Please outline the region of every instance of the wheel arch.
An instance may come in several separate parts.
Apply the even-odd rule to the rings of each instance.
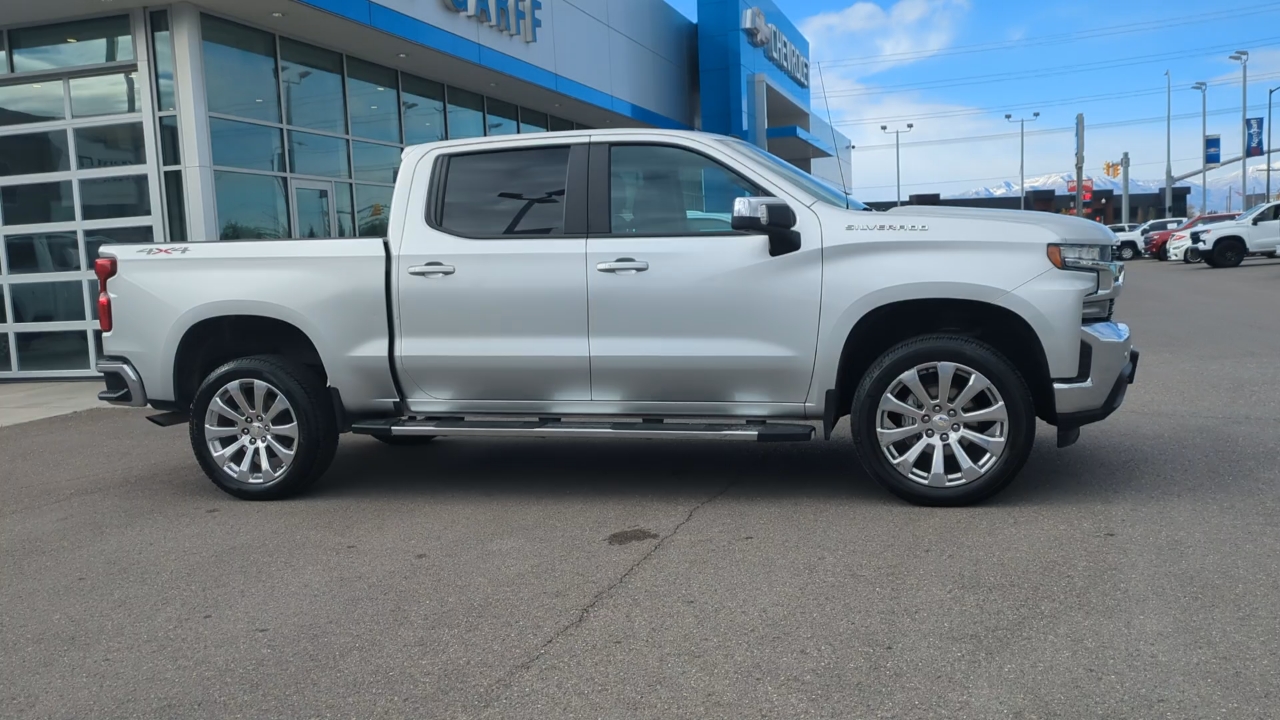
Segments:
[[[206,317],[190,325],[179,339],[174,353],[173,372],[174,403],[181,408],[189,407],[201,382],[217,367],[233,359],[256,355],[279,355],[296,361],[312,370],[325,383],[329,379],[321,352],[309,335],[296,325],[280,318],[254,314],[226,314]]]

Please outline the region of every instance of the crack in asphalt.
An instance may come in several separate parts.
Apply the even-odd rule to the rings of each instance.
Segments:
[[[613,582],[593,596],[589,603],[580,609],[576,617],[551,635],[529,658],[514,667],[493,684],[489,693],[492,697],[502,688],[508,685],[521,673],[530,668],[540,660],[549,648],[567,633],[585,622],[595,607],[608,595],[622,584],[642,565],[671,539],[677,535],[683,526],[689,522],[700,509],[720,498],[739,482],[733,479],[718,491],[690,508],[683,519],[675,525],[671,532],[661,538],[646,552],[632,564]],[[485,702],[480,711],[487,711],[492,706],[492,702]]]

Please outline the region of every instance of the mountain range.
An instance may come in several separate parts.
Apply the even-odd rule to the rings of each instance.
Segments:
[[[1240,171],[1233,172],[1211,171],[1207,185],[1207,206],[1212,211],[1225,211],[1228,206],[1228,196],[1233,210],[1240,211]],[[1074,173],[1056,173],[1026,179],[1027,190],[1053,189],[1059,194],[1067,194],[1068,182],[1075,179]],[[1017,182],[1006,181],[997,185],[979,188],[947,196],[955,198],[973,198],[1018,196],[1020,191]],[[1248,167],[1248,193],[1261,195],[1266,192],[1266,164]],[[1130,177],[1130,193],[1157,193],[1163,191],[1164,180],[1141,180]],[[1197,177],[1174,184],[1192,188],[1188,201],[1192,212],[1199,212],[1201,203],[1201,185]],[[1122,184],[1119,178],[1100,176],[1092,178],[1095,189],[1112,189],[1118,197],[1122,191]],[[1280,162],[1272,162],[1272,195],[1280,193]]]

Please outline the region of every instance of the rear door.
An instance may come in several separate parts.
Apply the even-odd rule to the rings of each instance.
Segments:
[[[704,403],[804,403],[812,375],[821,295],[821,232],[815,213],[792,199],[804,245],[798,252],[771,258],[768,237],[734,231],[730,226],[734,198],[780,194],[749,179],[747,171],[735,167],[732,157],[697,144],[614,141],[610,144],[594,144],[591,153],[591,231],[587,251],[593,401]]]
[[[450,148],[424,156],[414,174],[412,194],[422,200],[410,203],[402,243],[393,263],[398,289],[398,356],[411,406],[412,400],[513,401],[590,400],[585,261],[587,138],[572,140],[523,141],[505,148],[485,144]],[[418,179],[430,173],[430,185]]]

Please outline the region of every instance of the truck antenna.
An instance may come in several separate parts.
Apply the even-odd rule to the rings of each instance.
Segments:
[[[822,62],[816,62],[820,82],[822,89],[824,103],[828,120],[828,126],[832,135],[833,147],[841,181],[842,191],[845,196],[846,209],[849,209],[849,189],[843,171],[843,164],[840,157],[840,149],[833,123],[826,85],[822,70]]]

